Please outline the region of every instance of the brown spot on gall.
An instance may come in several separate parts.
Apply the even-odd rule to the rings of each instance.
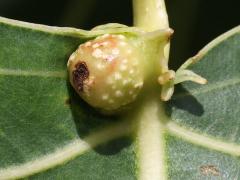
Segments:
[[[81,92],[85,89],[83,89],[84,85],[84,82],[87,78],[88,80],[89,75],[89,71],[85,62],[81,61],[82,62],[77,63],[75,66],[76,69],[72,72],[73,80],[73,82],[76,88],[79,92]]]

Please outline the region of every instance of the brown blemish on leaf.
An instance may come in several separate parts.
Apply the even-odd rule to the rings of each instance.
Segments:
[[[75,86],[75,87],[79,92],[83,92],[84,82],[87,78],[88,80],[89,75],[89,71],[85,62],[82,61],[80,62],[75,65],[75,69],[72,73],[73,78],[73,82]]]
[[[200,166],[200,171],[202,175],[209,176],[210,175],[217,176],[221,175],[220,174],[219,168],[218,170],[217,167],[213,165],[202,165],[204,166]]]

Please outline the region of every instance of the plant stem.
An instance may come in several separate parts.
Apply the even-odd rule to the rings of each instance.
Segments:
[[[168,15],[167,14],[164,0],[133,0],[134,14],[134,26],[139,27],[147,31],[154,31],[160,29],[164,29],[169,27],[168,19]]]
[[[146,31],[153,31],[161,29],[165,29],[169,28],[168,16],[167,13],[164,0],[133,0],[134,21],[134,26],[141,28]],[[164,67],[162,67],[166,72],[168,69],[167,67],[168,63],[170,47],[170,43],[168,42],[164,48]]]
[[[165,128],[164,123],[168,120],[164,110],[163,103],[155,97],[159,94],[154,90],[159,86],[156,82],[156,88],[154,86],[148,89],[149,91],[148,96],[142,100],[143,104],[139,107],[140,113],[136,119],[138,119],[136,131],[137,147],[137,155],[139,163],[138,172],[138,178],[141,180],[163,180],[167,179],[166,167],[165,150],[165,136],[164,138]],[[168,18],[165,6],[164,0],[133,0],[134,14],[134,26],[141,28],[146,31],[149,32],[161,29],[165,29],[169,28]],[[162,45],[153,46],[153,48],[159,48],[159,51],[162,52],[160,48],[164,48],[164,53],[160,53],[155,56],[157,57],[156,61],[159,61],[159,68],[163,69],[161,73],[168,71],[168,65],[169,49],[170,45],[168,41],[166,41],[163,47]],[[149,68],[154,69],[154,66]],[[152,52],[159,52],[157,50]]]

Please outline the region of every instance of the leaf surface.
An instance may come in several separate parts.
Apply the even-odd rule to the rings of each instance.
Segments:
[[[238,157],[240,153],[240,132],[239,128],[240,106],[239,98],[240,94],[240,28],[236,28],[219,37],[199,52],[195,58],[202,60],[193,66],[193,70],[207,79],[209,84],[202,86],[186,83],[179,85],[171,101],[164,104],[157,98],[149,99],[145,98],[145,103],[137,110],[126,116],[120,116],[108,117],[101,115],[81,100],[75,93],[68,83],[66,65],[68,57],[80,44],[93,37],[106,31],[100,30],[94,33],[70,28],[61,28],[36,25],[0,18],[0,158],[0,179],[12,179],[28,177],[30,179],[125,179],[146,179],[146,177],[173,179],[239,179],[240,162]],[[129,33],[126,29],[121,33]]]

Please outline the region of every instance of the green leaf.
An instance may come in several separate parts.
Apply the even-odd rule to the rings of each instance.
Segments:
[[[194,57],[195,61],[201,60],[193,68],[194,71],[200,74],[208,80],[208,84],[203,86],[198,86],[191,83],[185,83],[178,86],[178,91],[172,99],[167,105],[166,110],[168,114],[171,118],[171,122],[167,124],[170,134],[175,137],[168,137],[169,161],[169,176],[174,179],[236,179],[240,178],[239,174],[240,164],[239,158],[240,152],[240,130],[239,132],[240,102],[238,99],[240,95],[240,26],[222,35],[209,44]],[[184,139],[179,141],[179,138]]]
[[[239,86],[240,64],[240,28],[238,27],[219,37],[199,52],[195,58],[200,61],[193,66],[193,70],[207,79],[209,84],[203,86],[187,83],[178,86],[172,100],[163,104],[154,90],[143,96],[137,109],[122,116],[105,116],[101,115],[81,100],[69,85],[66,67],[67,59],[80,43],[103,33],[138,33],[137,29],[121,27],[116,30],[110,29],[91,31],[86,31],[69,28],[60,28],[37,25],[0,18],[0,158],[0,179],[15,179],[28,177],[30,179],[148,179],[239,179],[240,161],[238,157],[240,153],[240,133],[239,129],[240,105],[238,98],[240,94]]]
[[[110,158],[104,158],[108,153],[98,153],[98,150],[92,149],[97,145],[122,136],[129,133],[129,123],[111,126],[112,123],[118,121],[118,117],[112,118],[101,116],[79,98],[72,89],[69,84],[67,76],[66,64],[69,56],[80,44],[90,38],[103,33],[103,31],[95,31],[94,33],[86,31],[69,28],[59,28],[36,25],[1,18],[0,27],[0,92],[1,101],[0,106],[0,169],[0,179],[25,177],[66,162],[83,153],[91,153],[90,157],[82,157],[86,164],[89,158],[94,157],[95,162],[107,163]],[[128,163],[129,167],[134,166],[135,162],[132,159],[132,155],[130,146],[131,138],[128,141],[124,146],[113,148],[109,153],[116,154],[124,148],[126,152],[116,160],[125,163],[127,159],[122,157],[129,157]],[[119,175],[122,173],[131,172],[128,168],[124,166],[127,169],[121,169],[117,170]],[[106,125],[110,128],[100,128]],[[75,170],[77,172],[79,168],[77,166]],[[133,177],[131,173],[127,175]],[[85,178],[89,177],[88,173]]]

